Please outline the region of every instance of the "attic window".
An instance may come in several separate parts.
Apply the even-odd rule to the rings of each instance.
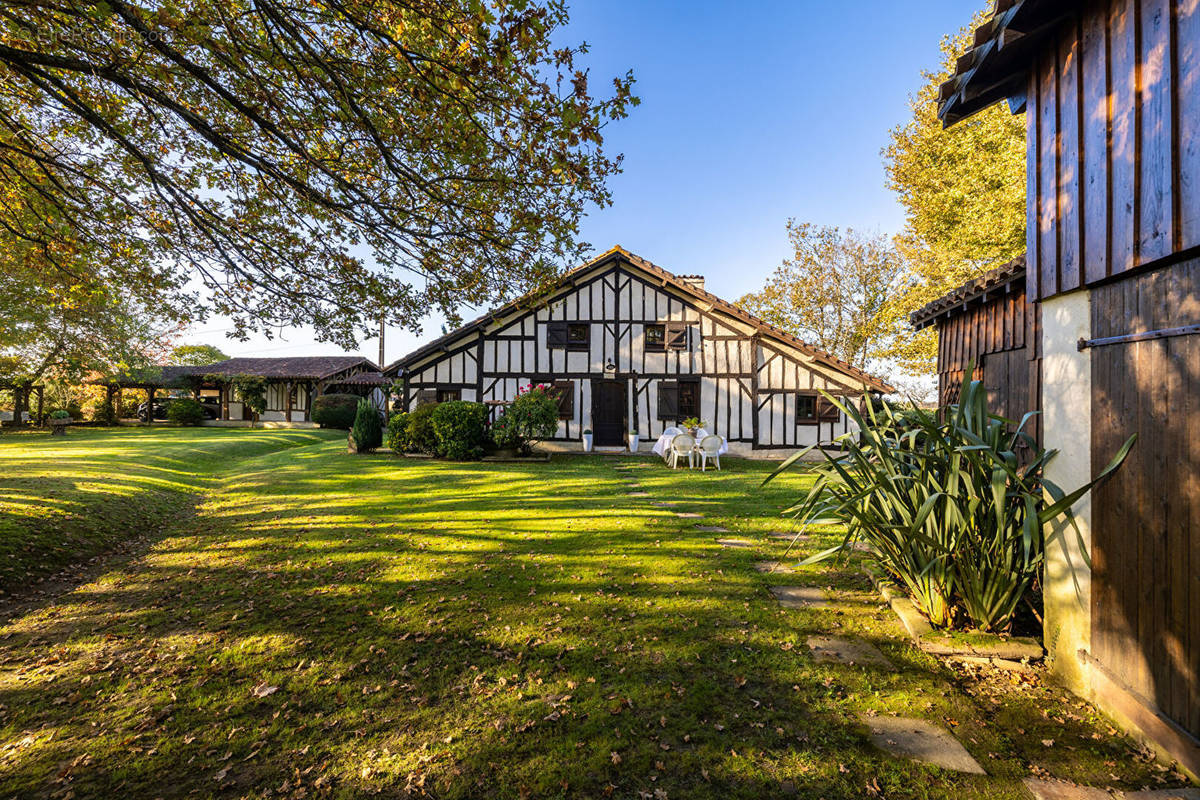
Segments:
[[[646,325],[644,336],[644,346],[647,351],[686,350],[688,341],[687,323],[681,322],[669,322],[667,323]]]
[[[590,343],[590,325],[585,323],[549,322],[547,326],[546,342],[548,348],[585,351],[589,349]]]

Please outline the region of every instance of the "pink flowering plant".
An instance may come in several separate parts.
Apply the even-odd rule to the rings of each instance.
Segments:
[[[518,390],[517,397],[506,407],[501,415],[491,426],[492,437],[498,448],[514,448],[524,455],[530,455],[536,443],[553,435],[558,427],[558,391],[552,386],[541,384],[532,384]]]

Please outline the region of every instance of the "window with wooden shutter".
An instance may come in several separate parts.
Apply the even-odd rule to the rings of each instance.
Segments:
[[[700,417],[700,386],[699,380],[679,380],[677,409],[680,419],[684,419],[692,417]]]
[[[559,393],[557,398],[559,414],[559,419],[572,419],[574,415],[575,386],[574,381],[567,381],[559,380],[553,382],[553,387]]]
[[[666,326],[662,324],[651,324],[645,326],[644,333],[644,350],[651,352],[660,352],[665,349],[666,337]]]
[[[563,349],[579,351],[587,351],[590,347],[590,323],[547,322],[546,344],[548,349]]]
[[[433,404],[438,402],[437,390],[433,389],[421,389],[416,392],[416,405],[418,406],[428,404]]]
[[[817,413],[818,417],[821,422],[836,422],[840,420],[840,409],[832,402],[823,396],[817,396]]]
[[[812,425],[818,423],[817,406],[818,395],[813,394],[799,393],[796,397],[796,423],[799,425]]]
[[[678,405],[679,391],[679,381],[658,381],[658,419],[663,420],[676,421],[680,418]]]
[[[665,348],[671,350],[688,350],[688,325],[683,322],[666,322],[665,341]]]
[[[461,399],[461,389],[438,389],[436,392],[436,399],[438,403],[453,401],[457,401]]]

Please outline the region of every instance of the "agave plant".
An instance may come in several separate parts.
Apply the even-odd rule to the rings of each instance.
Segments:
[[[838,449],[817,446],[824,459],[804,466],[817,475],[814,484],[802,499],[786,511],[809,525],[841,523],[847,532],[842,543],[802,561],[812,564],[838,555],[857,539],[865,540],[877,562],[906,588],[913,600],[935,626],[948,627],[960,607],[974,627],[985,631],[1006,630],[1042,567],[1047,537],[1078,533],[1070,508],[1086,493],[1118,469],[1137,437],[1131,435],[1106,468],[1092,481],[1068,493],[1045,477],[1045,468],[1057,451],[1041,449],[1026,429],[1035,411],[1017,422],[989,412],[985,388],[967,370],[958,403],[935,411],[904,409],[864,402],[862,411],[826,394],[860,429],[837,439]],[[767,480],[801,462],[813,447],[786,460]],[[1046,524],[1065,516],[1069,524],[1046,535]]]

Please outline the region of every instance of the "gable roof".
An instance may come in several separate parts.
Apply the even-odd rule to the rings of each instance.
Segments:
[[[664,286],[668,286],[702,304],[718,310],[751,326],[761,333],[791,347],[881,393],[892,393],[896,391],[891,385],[768,323],[733,304],[697,287],[684,276],[678,276],[636,255],[618,245],[562,275],[548,292],[531,293],[502,306],[415,350],[387,367],[385,374],[396,375],[413,363],[448,346],[468,334],[502,322],[503,318],[515,312],[531,311],[537,308],[542,297],[579,279],[583,273],[597,270],[622,261],[658,279]]]
[[[1022,255],[963,284],[912,313],[909,318],[911,326],[918,331],[933,324],[942,316],[952,316],[956,310],[965,310],[971,305],[984,303],[998,295],[1011,291],[1019,284],[1021,290],[1024,290],[1026,271],[1026,255]]]
[[[975,32],[972,47],[957,60],[953,76],[941,85],[938,96],[938,115],[947,127],[978,112],[995,103],[1009,98],[1013,112],[1019,112],[1024,106],[1025,82],[1031,62],[1045,40],[1055,31],[1059,24],[1084,4],[1086,0],[996,0],[992,14]]]

